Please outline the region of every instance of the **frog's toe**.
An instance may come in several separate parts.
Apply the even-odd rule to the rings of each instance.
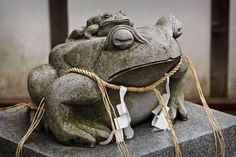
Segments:
[[[182,102],[178,104],[178,112],[180,116],[180,119],[183,120],[187,120],[188,119],[187,115],[187,111],[184,105],[184,102]]]
[[[186,120],[188,119],[187,115],[187,111],[184,105],[184,99],[181,97],[172,97],[169,102],[168,105],[169,103],[170,108],[169,113],[172,120],[173,122],[177,117],[178,115],[178,118],[182,120]]]
[[[111,133],[110,129],[104,125],[97,122],[92,122],[87,120],[83,120],[79,122],[78,121],[78,125],[79,125],[81,129],[90,134],[95,138],[98,143],[104,141],[109,138],[109,137]]]
[[[173,105],[171,106],[170,107],[169,114],[172,121],[173,123],[175,119],[176,119],[177,113],[177,107]]]
[[[98,130],[96,131],[97,135],[96,133],[95,138],[96,139],[98,143],[102,142],[108,139],[111,133],[111,132],[106,131],[102,130]]]
[[[62,143],[68,145],[74,145],[78,146],[92,148],[90,147],[95,147],[97,143],[109,137],[110,133],[109,129],[105,126],[99,124],[95,124],[94,122],[87,121],[79,119],[71,119],[67,121],[62,120],[58,123],[53,121],[50,122],[51,126],[50,128],[51,130],[54,134],[57,139]]]
[[[92,38],[92,34],[87,30],[85,30],[84,32],[84,36],[87,40],[88,39]]]
[[[98,143],[104,141],[109,138],[110,134],[110,130],[104,125],[98,124],[97,123],[88,121],[80,120],[81,121],[70,123],[67,124],[69,125],[62,128],[61,129],[58,139],[63,143],[67,145],[75,145],[85,147],[95,147],[97,142]],[[59,130],[58,128],[57,132]]]
[[[57,139],[62,143],[68,145],[74,145],[79,146],[86,147],[90,148],[95,147],[96,143],[96,139],[90,134],[83,130],[73,126],[69,127],[70,126],[66,127],[65,127],[61,130],[60,131],[59,138],[58,136],[57,138],[58,134],[56,134]]]

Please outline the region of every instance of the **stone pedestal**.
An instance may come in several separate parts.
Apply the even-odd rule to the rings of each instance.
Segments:
[[[183,157],[210,157],[214,156],[214,140],[210,124],[202,107],[186,101],[186,106],[189,116],[189,121],[177,121],[174,127],[180,143]],[[58,143],[52,135],[39,132],[34,132],[27,141],[24,148],[24,156],[47,157],[77,157],[120,156],[116,144],[112,144],[105,146],[98,146],[94,148],[85,148],[65,146]],[[164,157],[169,157],[174,156],[173,146],[171,137],[168,132],[152,132],[152,127],[150,127],[150,121],[134,128],[135,131],[135,135],[133,139],[126,141],[126,143],[131,154],[135,157],[141,156]],[[14,157],[17,144],[21,138],[25,133],[29,126],[29,116],[26,109],[11,109],[4,112],[0,112],[0,156],[7,157]],[[223,132],[226,144],[226,157],[236,157],[236,117],[220,112],[212,110],[221,127]]]

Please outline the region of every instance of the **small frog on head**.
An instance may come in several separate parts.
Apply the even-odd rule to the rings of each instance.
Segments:
[[[67,39],[67,41],[82,39],[89,39],[94,36],[98,36],[99,37],[103,36],[107,36],[110,30],[114,27],[118,25],[125,25],[133,27],[134,24],[133,23],[130,19],[126,17],[126,13],[122,10],[118,12],[106,12],[102,14],[97,15],[92,17],[87,20],[87,25],[74,30],[72,32]]]

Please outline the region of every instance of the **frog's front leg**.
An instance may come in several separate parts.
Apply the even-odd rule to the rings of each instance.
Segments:
[[[178,113],[179,115],[181,120],[187,120],[187,111],[184,105],[184,82],[183,82],[185,74],[186,74],[188,67],[187,63],[184,61],[183,61],[180,68],[170,79],[170,93],[171,95],[169,100],[168,105],[170,108],[169,113],[172,120],[175,120],[177,115]]]
[[[102,123],[95,113],[96,107],[95,103],[101,100],[100,94],[98,88],[96,84],[93,80],[89,78],[79,74],[75,74],[71,73],[60,77],[53,82],[48,88],[46,94],[45,100],[46,104],[46,117],[50,129],[58,140],[62,143],[69,145],[76,145],[86,147],[95,147],[96,142],[100,142],[106,140],[110,135],[110,131],[107,126]]]

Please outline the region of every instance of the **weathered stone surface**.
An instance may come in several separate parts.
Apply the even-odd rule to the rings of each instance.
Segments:
[[[49,64],[34,68],[30,73],[28,79],[28,86],[29,92],[33,101],[38,104],[42,97],[45,97],[46,114],[43,123],[46,130],[50,130],[59,141],[65,144],[89,147],[94,147],[96,143],[108,137],[111,128],[110,119],[104,107],[100,92],[96,83],[89,78],[78,74],[65,74],[64,71],[69,68],[74,67],[86,70],[93,72],[106,81],[117,85],[141,87],[150,85],[158,80],[173,69],[181,60],[181,48],[176,39],[182,34],[182,24],[174,15],[165,16],[161,17],[155,25],[136,28],[133,24],[132,20],[126,17],[124,11],[116,13],[107,13],[90,18],[87,22],[86,26],[72,32],[66,43],[56,46],[49,55]],[[128,92],[125,97],[132,121],[131,126],[139,124],[143,122],[152,115],[152,110],[159,104],[153,90],[145,93],[134,93]],[[188,66],[183,60],[178,72],[173,75],[170,79],[170,88],[171,94],[168,103],[170,107],[170,117],[174,121],[179,113],[181,119],[187,119],[187,114],[184,103],[183,79]],[[119,96],[119,91],[115,91],[108,90],[108,95],[116,111],[116,105],[120,103]],[[166,90],[165,82],[156,88],[162,93]]]
[[[214,143],[212,130],[202,107],[193,104],[189,102],[185,102],[185,104],[189,114],[189,120],[183,122],[177,121],[174,128],[181,144],[181,148],[183,157],[209,157],[214,156]],[[34,132],[27,141],[24,148],[24,156],[47,157],[51,156],[54,157],[75,157],[119,156],[119,153],[116,144],[112,144],[104,146],[98,146],[94,148],[86,148],[66,146],[59,144],[55,138],[50,134],[41,133]],[[169,157],[174,156],[173,153],[172,141],[168,132],[152,132],[152,128],[150,126],[150,122],[148,122],[134,128],[135,132],[134,139],[126,141],[130,152],[135,157],[142,156],[155,157],[159,156],[164,157]],[[29,116],[25,109],[18,110],[16,109],[12,109],[4,112],[0,112],[0,156],[7,157],[14,157],[17,144],[28,128],[29,126]],[[236,117],[217,111],[213,111],[213,112],[221,127],[222,128],[226,144],[226,157],[236,157]]]

